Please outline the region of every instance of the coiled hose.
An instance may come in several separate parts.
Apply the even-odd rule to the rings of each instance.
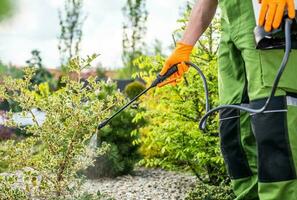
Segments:
[[[244,106],[236,105],[222,105],[212,109],[208,111],[207,109],[207,113],[201,118],[199,125],[200,130],[205,130],[206,126],[208,117],[214,113],[223,109],[235,109],[245,111],[249,113],[256,114],[262,113],[266,110],[275,94],[281,78],[285,69],[290,56],[291,48],[291,27],[293,22],[292,20],[287,18],[285,21],[285,53],[283,59],[276,76],[272,87],[271,92],[269,97],[262,108],[256,109],[249,108]],[[208,93],[208,92],[209,91],[205,92]]]

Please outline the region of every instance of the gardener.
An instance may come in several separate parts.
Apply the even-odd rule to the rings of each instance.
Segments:
[[[220,111],[220,126],[221,148],[229,174],[232,180],[234,191],[238,199],[285,200],[297,200],[297,181],[296,177],[297,161],[297,83],[296,79],[297,69],[296,63],[297,51],[292,51],[290,60],[277,90],[276,95],[265,113],[252,115],[236,110],[228,109]],[[220,104],[248,104],[253,108],[259,108],[263,105],[270,93],[274,78],[283,56],[284,50],[273,50],[263,51],[255,49],[253,30],[256,25],[253,9],[252,0],[214,0],[199,0],[194,7],[187,27],[182,39],[166,62],[161,72],[162,76],[172,65],[182,62],[188,61],[193,47],[210,23],[219,3],[222,13],[222,33],[219,54],[219,88]],[[294,0],[262,0],[261,10],[259,20],[259,25],[264,27],[267,32],[279,27],[284,15],[284,11],[288,10],[289,18],[295,18]],[[166,83],[176,84],[189,67],[184,64],[178,64],[179,72],[175,73]]]

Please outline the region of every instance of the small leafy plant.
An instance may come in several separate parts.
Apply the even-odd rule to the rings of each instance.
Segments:
[[[24,77],[21,79],[15,79],[11,77],[5,77],[0,87],[0,98],[17,102],[22,109],[22,115],[33,119],[34,125],[23,127],[13,121],[13,112],[8,112],[8,120],[4,123],[8,127],[16,127],[24,130],[32,136],[20,141],[9,140],[0,145],[0,156],[1,162],[7,163],[11,174],[17,170],[23,171],[26,167],[32,173],[28,175],[24,181],[33,184],[32,189],[25,188],[24,193],[28,198],[35,196],[41,199],[58,198],[67,197],[73,194],[82,183],[77,174],[77,171],[84,169],[92,164],[94,156],[102,152],[102,148],[106,150],[107,146],[103,143],[101,148],[96,152],[91,152],[88,146],[88,141],[93,134],[99,134],[97,128],[98,123],[104,119],[110,114],[110,110],[121,103],[124,99],[122,95],[114,89],[114,85],[96,81],[96,77],[91,77],[84,81],[81,77],[81,71],[89,67],[97,55],[92,55],[85,59],[75,58],[69,62],[67,69],[68,73],[62,77],[62,81],[64,86],[57,91],[53,92],[43,92],[44,88],[33,84],[31,80],[35,72],[34,68],[28,68],[24,69]],[[32,109],[38,109],[46,114],[45,120],[41,123],[32,111]],[[7,189],[15,184],[7,184],[6,177],[0,174],[0,184],[5,185]],[[36,176],[41,177],[37,183]],[[16,182],[10,179],[10,183]],[[4,199],[3,198],[1,192],[0,199]]]

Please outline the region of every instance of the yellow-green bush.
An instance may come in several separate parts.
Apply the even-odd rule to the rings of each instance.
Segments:
[[[148,121],[147,125],[141,129],[141,134],[142,142],[141,151],[145,158],[139,163],[149,167],[160,167],[168,169],[175,169],[192,170],[198,178],[202,181],[213,185],[217,185],[227,178],[226,172],[220,151],[219,144],[218,119],[215,115],[209,119],[206,134],[197,129],[199,121],[205,112],[205,96],[202,81],[198,74],[194,69],[190,69],[185,75],[184,80],[175,87],[171,86],[166,86],[152,91],[149,95],[145,96],[141,105],[146,110],[138,114],[137,119],[143,118]],[[191,61],[198,65],[204,72],[209,84],[209,91],[212,106],[217,105],[218,101],[217,74],[217,56],[219,29],[219,25],[216,19],[200,40],[193,52],[191,57]],[[161,56],[144,56],[137,59],[135,62],[140,69],[139,75],[148,83],[152,81],[161,69],[165,58]],[[186,12],[185,19],[180,20],[183,26],[182,31],[187,20],[188,12]]]
[[[137,118],[140,119],[144,118],[148,124],[140,130],[142,142],[141,151],[144,157],[140,164],[149,167],[161,167],[167,169],[177,169],[192,170],[199,178],[205,182],[209,182],[213,184],[218,184],[227,177],[219,146],[218,121],[217,117],[212,117],[209,121],[208,131],[204,133],[198,129],[198,123],[205,111],[205,105],[203,85],[195,70],[191,69],[186,75],[185,80],[176,87],[168,86],[157,89],[144,97],[141,105],[145,108],[144,112],[138,114]],[[216,72],[217,66],[216,59],[212,59],[207,65],[199,65],[204,71],[208,79],[214,81],[209,83],[210,87],[210,93],[212,96],[212,105],[217,104],[217,90],[216,83],[217,79]],[[148,67],[157,60],[150,61],[148,57],[138,59],[142,64],[147,63]]]
[[[96,57],[96,55],[83,59],[76,58],[71,61],[68,67],[69,71],[78,74],[75,80],[66,75],[62,78],[65,86],[55,92],[49,93],[45,85],[33,85],[31,80],[34,75],[34,68],[26,68],[24,78],[20,79],[14,79],[8,76],[4,78],[3,82],[0,86],[0,98],[13,100],[21,107],[23,115],[30,115],[33,120],[34,124],[23,128],[12,120],[13,113],[8,113],[8,120],[5,125],[8,127],[17,127],[24,130],[32,136],[20,141],[9,140],[0,144],[0,162],[5,162],[8,166],[8,173],[13,173],[17,170],[23,171],[24,169],[29,167],[28,175],[24,181],[26,188],[22,190],[23,194],[30,199],[33,195],[44,199],[59,198],[74,194],[79,188],[81,181],[77,176],[77,171],[84,169],[92,164],[94,156],[102,151],[90,152],[88,146],[88,142],[91,136],[96,133],[100,135],[97,129],[99,122],[109,116],[112,108],[123,103],[123,95],[116,91],[114,84],[108,84],[96,81],[95,77],[87,79],[88,84],[81,82],[80,75],[81,70],[89,66]],[[37,120],[31,109],[38,109],[46,114],[46,119],[42,124]],[[1,184],[8,187],[13,185],[14,180],[5,183],[5,175],[0,176]],[[14,194],[12,193],[0,192],[0,199],[19,199],[4,195]],[[43,177],[38,184],[35,184],[37,175]],[[104,148],[108,149],[106,145],[102,145]]]
[[[125,87],[125,94],[131,99],[132,99],[143,91],[145,88],[144,84],[143,84],[138,81],[135,81],[129,84]]]

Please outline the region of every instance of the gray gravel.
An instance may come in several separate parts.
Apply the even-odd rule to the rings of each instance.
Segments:
[[[170,172],[158,169],[138,169],[132,175],[128,175],[119,177],[112,179],[108,178],[104,178],[96,180],[88,180],[84,186],[84,190],[95,194],[98,190],[102,193],[112,197],[117,200],[177,200],[184,199],[186,194],[190,189],[194,187],[197,180],[193,175],[189,174],[174,172]]]

